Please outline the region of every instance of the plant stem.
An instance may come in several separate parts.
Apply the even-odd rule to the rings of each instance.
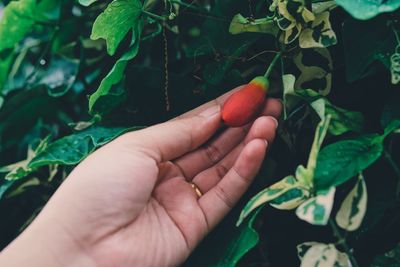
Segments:
[[[205,10],[196,6],[194,6],[191,2],[191,4],[183,2],[184,1],[176,0],[171,0],[172,3],[175,3],[185,7],[189,9],[193,9],[192,10],[204,12],[208,10]]]
[[[152,18],[163,21],[167,20],[166,19],[166,18],[155,14],[147,11],[146,10],[142,10],[142,14],[143,13],[147,15]]]
[[[337,237],[338,241],[338,242],[343,248],[348,256],[351,263],[353,267],[359,267],[359,266],[355,258],[346,242],[345,238],[341,235],[340,231],[335,223],[332,219],[329,219],[329,223],[335,236]]]
[[[398,177],[398,181],[396,191],[396,196],[399,197],[400,195],[400,169],[394,161],[389,152],[385,149],[384,152],[385,157],[391,166]]]
[[[264,75],[265,78],[268,78],[270,75],[276,63],[281,56],[281,52],[278,52],[273,59],[270,64],[267,70]]]

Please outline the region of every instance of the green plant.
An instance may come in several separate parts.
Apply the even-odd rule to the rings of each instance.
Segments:
[[[268,72],[270,83],[269,95],[283,99],[284,111],[277,140],[270,150],[264,166],[248,194],[217,229],[213,231],[186,262],[187,266],[397,266],[399,237],[396,233],[400,222],[400,156],[399,152],[400,114],[400,41],[399,0],[358,1],[342,0],[280,0],[258,1],[218,0],[186,2],[179,0],[118,0],[108,1],[86,0],[5,0],[0,3],[0,167],[1,248],[5,246],[27,226],[76,164],[96,149],[125,132],[166,120],[217,96],[264,73],[274,57],[279,61]]]

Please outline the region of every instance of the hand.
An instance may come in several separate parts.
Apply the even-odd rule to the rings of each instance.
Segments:
[[[277,124],[275,117],[279,116],[281,109],[280,101],[268,99],[262,115],[252,124],[239,128],[229,128],[216,135],[217,130],[221,128],[220,107],[231,92],[173,120],[138,131],[125,134],[95,152],[78,165],[56,192],[36,219],[14,242],[1,253],[0,266],[108,266],[112,267],[125,266],[175,266],[183,262],[202,239],[229,211],[245,191],[261,166],[268,145],[273,141]],[[192,181],[202,193],[200,197],[191,185]]]

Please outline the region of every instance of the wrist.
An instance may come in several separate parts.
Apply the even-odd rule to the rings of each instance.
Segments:
[[[72,237],[57,225],[55,225],[53,220],[52,224],[47,224],[39,219],[40,220],[35,220],[29,227],[0,253],[0,266],[6,266],[10,267],[19,266],[45,267],[72,266],[86,266],[90,267],[95,266],[94,262],[87,255],[82,247],[74,241]]]

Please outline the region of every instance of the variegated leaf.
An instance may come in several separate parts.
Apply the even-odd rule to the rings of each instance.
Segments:
[[[336,35],[334,31],[332,30],[331,25],[329,19],[329,12],[327,11],[320,14],[316,17],[314,21],[312,21],[311,26],[308,28],[303,29],[299,37],[299,44],[301,48],[328,47],[337,43]]]
[[[283,39],[283,43],[288,44],[292,43],[294,41],[299,37],[301,33],[302,27],[300,23],[296,23],[294,27],[290,27],[286,30],[284,32]]]
[[[308,249],[301,261],[301,266],[299,267],[333,267],[338,258],[338,252],[334,245],[332,244],[327,244],[317,243],[319,244],[315,244]]]
[[[365,181],[361,173],[356,185],[350,192],[347,196],[342,203],[340,208],[336,216],[336,221],[339,226],[344,229],[348,231],[353,231],[358,229],[362,222],[366,211],[367,205],[367,190]]]
[[[326,225],[330,216],[334,200],[335,191],[335,187],[331,187],[331,188],[325,191],[321,191],[318,195],[308,200],[300,205],[296,210],[296,215],[301,219],[310,223],[314,225]]]
[[[321,120],[316,129],[314,139],[309,157],[307,165],[307,169],[314,171],[316,167],[317,157],[320,150],[320,148],[325,137],[330,123],[331,116],[327,115],[323,120]]]
[[[301,244],[297,245],[297,254],[299,259],[302,260],[307,251],[313,246],[315,245],[322,244],[317,242],[312,241],[310,242],[305,242]]]
[[[275,21],[271,19],[265,18],[259,19],[255,19],[251,20],[244,17],[240,14],[236,14],[233,18],[230,25],[229,30],[230,34],[238,34],[246,32],[251,32],[268,33],[273,35],[276,36],[279,30],[279,29]]]
[[[253,211],[258,207],[280,196],[291,189],[296,187],[297,180],[292,176],[287,176],[280,181],[261,191],[252,198],[246,205],[243,209],[238,220],[237,225],[240,225],[243,220]]]
[[[327,244],[315,242],[306,242],[297,246],[297,253],[300,260],[303,261],[304,256],[305,256],[312,247],[314,251],[309,252],[317,254],[319,250],[320,251],[322,257],[326,257],[328,255],[324,255],[324,248],[330,247],[329,249],[335,249],[337,253],[337,256],[332,266],[331,264],[329,267],[351,267],[351,265],[348,257],[345,253],[338,251],[335,247],[331,247],[333,246],[333,244]],[[322,265],[318,265],[317,266],[327,266],[329,265],[324,265],[322,264],[326,264],[323,261],[318,263]],[[307,267],[310,266],[314,266],[316,265],[307,265]],[[310,254],[308,254],[308,257],[310,257]],[[327,263],[332,263],[332,261]]]
[[[291,189],[282,195],[275,199],[269,202],[272,207],[282,210],[291,210],[296,208],[302,203],[306,200],[307,200],[310,194],[309,190],[304,189],[306,188],[304,188],[300,187]]]
[[[296,80],[295,88],[300,89],[312,89],[318,92],[322,95],[325,96],[329,94],[332,86],[332,78],[333,62],[329,50],[325,48],[315,48],[311,49],[301,49],[297,55],[292,59],[300,73]]]

